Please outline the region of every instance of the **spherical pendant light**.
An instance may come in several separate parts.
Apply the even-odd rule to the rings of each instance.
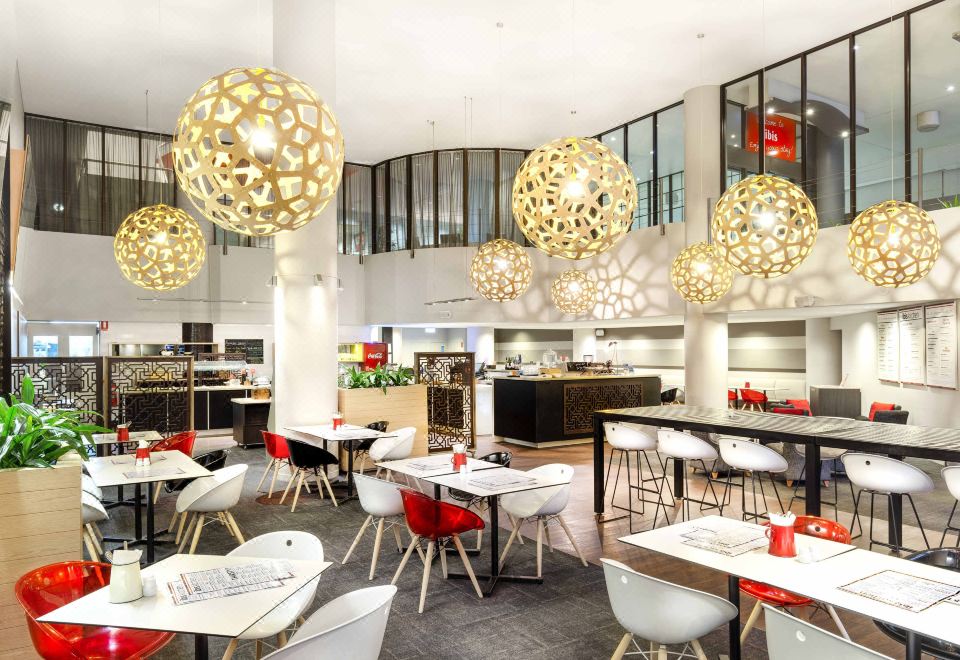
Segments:
[[[799,265],[810,253],[816,241],[818,230],[818,221],[814,205],[798,186],[783,178],[767,175],[755,175],[746,178],[728,188],[716,205],[712,223],[712,231],[717,254],[740,273],[760,278],[774,278],[788,273]]]
[[[937,226],[925,211],[913,204],[902,201],[890,200],[870,207],[859,214],[850,226],[847,245],[847,256],[855,271],[868,282],[876,286],[895,288],[911,285],[924,278],[934,266],[940,254],[941,242]]]
[[[124,277],[137,286],[154,291],[168,291],[182,287],[196,277],[204,264],[206,253],[206,242],[199,225],[190,215],[180,209],[163,204],[143,208],[127,216],[115,234],[114,249],[115,258]]]
[[[670,273],[672,286],[686,302],[702,304],[716,301],[728,292],[732,286],[734,277],[734,270],[722,259],[717,254],[713,246],[705,242],[698,242],[687,247],[679,253],[673,262]]]
[[[596,280],[585,273],[574,269],[570,269],[561,273],[551,286],[551,296],[554,303],[559,310],[568,314],[581,314],[591,311],[597,303],[598,297],[598,288]]]
[[[201,86],[183,108],[173,136],[174,166],[179,185],[204,216],[225,229],[247,235],[264,236],[284,230],[295,230],[315,218],[335,195],[341,180],[344,157],[343,138],[332,111],[307,84],[280,71],[261,68],[235,68],[212,78]]]
[[[636,183],[630,169],[619,156],[599,141],[588,138],[567,137],[545,144],[531,153],[517,171],[512,192],[512,206],[513,214],[523,234],[538,248],[551,255],[571,259],[583,259],[604,252],[629,231],[637,201]]]
[[[481,245],[471,264],[470,277],[472,284],[483,297],[494,302],[504,302],[516,299],[527,290],[532,280],[532,263],[530,257],[520,245],[505,239],[495,239]]]

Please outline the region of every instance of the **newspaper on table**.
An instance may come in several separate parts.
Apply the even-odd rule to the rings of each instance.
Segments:
[[[133,479],[147,477],[163,477],[180,475],[186,473],[181,468],[173,467],[157,467],[151,466],[142,467],[132,471],[123,472],[124,478]]]
[[[753,528],[734,527],[716,530],[705,527],[698,527],[683,534],[684,544],[731,557],[740,555],[756,549],[767,547],[768,543],[764,530]]]
[[[252,592],[282,586],[284,580],[293,577],[292,565],[287,561],[256,562],[238,566],[212,569],[180,574],[179,578],[169,582],[167,586],[175,605],[179,605]]]
[[[507,487],[524,486],[531,485],[537,482],[536,478],[519,475],[498,473],[494,474],[471,478],[467,483],[471,486],[477,487],[492,491]]]
[[[126,454],[124,455],[118,456],[111,459],[111,463],[119,465],[126,464],[135,464],[135,454]],[[156,453],[152,453],[150,459],[152,464],[160,461],[167,460],[167,457]]]
[[[335,439],[339,440],[362,439],[371,439],[375,437],[383,437],[375,431],[368,429],[339,429],[333,432]]]
[[[886,570],[839,587],[842,590],[915,613],[922,611],[943,600],[957,596],[960,591],[959,587],[890,570]]]

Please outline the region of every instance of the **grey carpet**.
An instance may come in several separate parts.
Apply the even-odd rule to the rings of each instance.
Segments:
[[[468,580],[443,580],[435,560],[424,613],[417,615],[422,563],[412,558],[398,584],[399,591],[392,606],[381,657],[390,659],[451,658],[493,660],[501,658],[559,659],[609,658],[624,632],[614,617],[607,599],[602,568],[592,564],[585,569],[577,558],[558,551],[544,554],[544,584],[501,583],[492,596],[479,601]],[[257,504],[255,488],[265,464],[262,450],[231,449],[228,464],[244,462],[250,465],[241,502],[233,512],[246,538],[281,529],[310,531],[323,541],[326,558],[335,564],[322,575],[315,603],[317,607],[348,591],[389,582],[401,559],[391,540],[385,540],[375,580],[370,583],[367,578],[373,543],[372,534],[365,539],[345,566],[340,563],[365,516],[356,500],[337,508],[315,496],[302,496],[295,514],[287,506]],[[219,524],[205,528],[197,553],[224,554],[237,545]],[[527,575],[535,573],[535,543],[528,543],[511,552],[510,571]],[[156,658],[189,658],[193,656],[193,637],[179,634]],[[109,533],[131,533],[132,509],[116,507],[102,529]],[[726,631],[724,627],[704,639],[704,648],[711,659],[726,651]],[[176,495],[163,494],[156,515],[158,527],[168,523]],[[744,658],[766,658],[762,635],[753,635]],[[228,640],[210,639],[211,658],[221,656]],[[476,572],[486,571],[489,554],[471,558]],[[253,642],[242,644],[236,658],[254,658]],[[450,554],[450,571],[459,571],[459,558]],[[468,548],[476,542],[472,534],[464,541]]]

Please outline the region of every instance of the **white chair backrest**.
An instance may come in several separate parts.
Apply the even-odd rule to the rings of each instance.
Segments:
[[[934,483],[928,475],[918,468],[903,461],[885,456],[855,452],[848,452],[841,458],[850,480],[855,486],[880,492],[903,493],[915,493],[930,492],[934,490]]]
[[[357,473],[353,477],[362,508],[369,514],[379,518],[402,515],[404,511],[400,490],[403,486],[399,483],[388,481]]]
[[[507,511],[516,517],[523,518],[534,516],[556,515],[565,509],[569,500],[571,487],[570,482],[573,476],[573,468],[565,464],[547,464],[527,471],[527,474],[564,481],[562,485],[553,486],[506,494],[500,497],[500,504]]]
[[[107,512],[98,498],[85,491],[81,491],[81,500],[83,524],[98,522],[108,519]]]
[[[656,428],[651,426],[612,422],[604,422],[605,439],[612,447],[625,450],[655,451],[658,445]]]
[[[770,660],[808,660],[812,658],[842,658],[846,660],[892,660],[887,656],[883,655],[766,605],[763,605],[764,611],[768,653]]]
[[[102,500],[102,490],[95,483],[93,479],[88,475],[82,472],[81,477],[81,485],[82,491],[89,493],[99,500]]]
[[[717,450],[709,443],[688,433],[671,430],[662,429],[658,431],[658,450],[665,456],[689,460],[715,460],[718,456]]]
[[[721,436],[718,440],[720,455],[724,462],[736,469],[764,472],[780,473],[786,471],[788,464],[785,458],[771,448],[745,438]]]
[[[392,432],[394,437],[379,438],[374,442],[369,451],[369,455],[374,462],[389,460],[397,460],[409,457],[412,452],[416,433],[416,427],[403,427]]]
[[[960,500],[960,465],[953,465],[942,468],[941,473],[949,492],[955,499]]]
[[[317,610],[297,631],[287,645],[265,657],[274,660],[375,660],[379,657],[391,604],[397,590],[396,586],[389,585],[362,589],[340,596]]]
[[[197,497],[189,506],[190,510],[202,512],[226,511],[237,504],[242,492],[244,478],[248,468],[247,464],[236,464],[212,472],[212,476],[199,478],[195,481],[213,481],[211,487]]]
[[[310,533],[302,531],[278,531],[264,534],[251,539],[229,552],[226,556],[238,556],[267,559],[284,559],[324,561],[323,545],[319,538]]]
[[[676,644],[698,639],[707,633],[728,622],[738,614],[737,608],[727,600],[714,595],[680,586],[638,573],[621,563],[610,559],[602,558],[608,595],[615,617],[625,629],[643,639],[662,644]]]

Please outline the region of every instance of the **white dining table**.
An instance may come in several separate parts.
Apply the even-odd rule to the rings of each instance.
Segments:
[[[452,460],[453,452],[431,454],[427,456],[405,458],[378,462],[375,466],[397,473],[421,479],[452,474],[456,472],[453,468]],[[467,468],[473,472],[503,467],[499,464],[467,457]]]
[[[394,433],[382,432],[367,427],[348,424],[343,424],[337,429],[333,429],[332,424],[307,425],[283,427],[294,434],[291,439],[302,441],[327,450],[329,441],[345,445],[347,450],[347,463],[346,496],[341,502],[350,500],[355,498],[353,473],[354,459],[356,444],[368,440],[373,440],[385,437],[396,437]]]
[[[167,585],[184,573],[245,565],[261,561],[252,557],[175,554],[142,570],[142,577],[153,576],[157,584],[157,595],[117,605],[109,602],[109,587],[102,588],[42,616],[38,620],[44,623],[118,627],[195,635],[195,657],[204,660],[208,659],[208,637],[235,638],[323,573],[332,563],[325,561],[289,560],[294,576],[283,580],[283,586],[179,605],[175,605]]]
[[[117,433],[99,433],[90,435],[94,443],[99,446],[104,445],[116,444],[121,452],[126,444],[138,443],[141,439],[151,443],[162,440],[162,435],[158,432],[154,430],[148,430],[146,431],[133,431],[129,433],[129,438],[124,441],[119,441]]]
[[[798,550],[809,547],[815,560],[806,564],[796,559],[771,556],[765,546],[733,557],[687,544],[683,535],[697,529],[746,529],[763,530],[762,526],[718,516],[700,518],[619,538],[627,544],[653,551],[728,574],[729,600],[739,608],[739,578],[758,581],[904,629],[907,633],[905,656],[908,660],[920,660],[919,635],[960,645],[960,628],[957,623],[960,612],[960,604],[939,602],[918,613],[847,591],[840,588],[887,570],[954,586],[960,589],[960,573],[810,536],[796,535]],[[738,616],[729,625],[730,659],[740,659],[740,626]]]
[[[135,532],[134,544],[146,543],[146,561],[149,565],[155,558],[154,502],[153,491],[159,482],[209,477],[212,473],[178,450],[151,452],[151,464],[146,467],[135,467],[135,454],[128,454],[90,458],[83,463],[84,468],[98,487],[125,486],[135,486],[135,514],[134,518]],[[147,487],[146,498],[146,538],[143,538],[142,520],[141,487],[145,483]],[[106,539],[121,542],[124,539]]]

